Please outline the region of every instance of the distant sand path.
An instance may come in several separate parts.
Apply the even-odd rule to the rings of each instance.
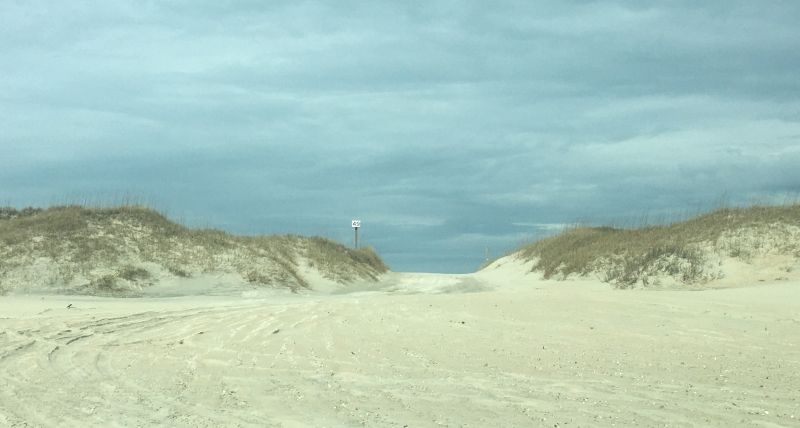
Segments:
[[[800,427],[800,282],[787,282],[735,289],[696,291],[614,291],[599,283],[549,282],[537,287],[506,287],[491,278],[476,276],[393,274],[386,284],[343,295],[278,296],[274,298],[204,297],[121,299],[57,296],[0,297],[0,426],[327,427],[427,427],[732,426]]]

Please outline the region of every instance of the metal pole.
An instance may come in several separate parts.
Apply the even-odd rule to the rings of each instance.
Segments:
[[[355,249],[358,249],[358,227],[357,227],[353,229],[355,229]]]

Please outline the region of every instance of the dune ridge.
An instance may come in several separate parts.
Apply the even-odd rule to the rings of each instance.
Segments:
[[[571,276],[583,277],[593,276],[618,288],[665,286],[702,286],[754,280],[782,280],[795,275],[800,267],[800,203],[776,206],[725,207],[677,223],[628,228],[579,225],[554,236],[535,241],[492,263],[488,263],[481,269],[495,269],[514,260],[521,261],[530,272],[539,272],[544,279],[564,279]]]
[[[39,291],[118,296],[134,296],[155,284],[210,274],[238,276],[241,283],[248,283],[255,287],[287,288],[293,291],[313,288],[312,283],[343,284],[358,280],[373,280],[389,270],[372,248],[351,249],[325,238],[290,235],[239,236],[212,229],[192,229],[172,221],[162,214],[146,206],[134,205],[99,208],[71,205],[18,210],[11,208],[0,208],[0,293]]]

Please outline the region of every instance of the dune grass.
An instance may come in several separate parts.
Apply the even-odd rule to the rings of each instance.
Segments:
[[[800,258],[800,242],[793,238],[800,226],[800,203],[780,206],[752,206],[740,208],[724,207],[674,224],[623,228],[580,225],[565,231],[561,234],[536,241],[517,250],[515,254],[527,261],[535,260],[533,271],[540,271],[544,278],[563,277],[596,273],[605,281],[615,284],[618,288],[627,288],[639,283],[647,286],[649,276],[669,275],[685,283],[704,281],[711,279],[706,268],[708,252],[713,251],[732,257],[745,259],[764,246],[781,253],[791,253]]]
[[[189,228],[168,219],[165,215],[145,206],[133,205],[100,208],[74,205],[22,209],[0,208],[0,286],[8,286],[10,277],[37,263],[48,266],[51,272],[47,278],[37,278],[55,285],[76,286],[80,283],[89,290],[123,290],[127,286],[144,284],[151,280],[152,273],[142,266],[148,263],[175,277],[188,277],[199,273],[217,271],[235,271],[255,285],[286,286],[294,290],[311,287],[300,272],[301,260],[316,268],[323,276],[342,283],[363,278],[375,278],[389,269],[371,247],[354,250],[332,241],[317,237],[310,238],[292,235],[242,236],[208,228]]]

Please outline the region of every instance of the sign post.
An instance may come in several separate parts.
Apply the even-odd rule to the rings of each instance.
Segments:
[[[361,221],[359,220],[353,220],[352,219],[351,224],[355,231],[355,246],[354,244],[355,249],[358,249],[358,230],[361,226]]]

